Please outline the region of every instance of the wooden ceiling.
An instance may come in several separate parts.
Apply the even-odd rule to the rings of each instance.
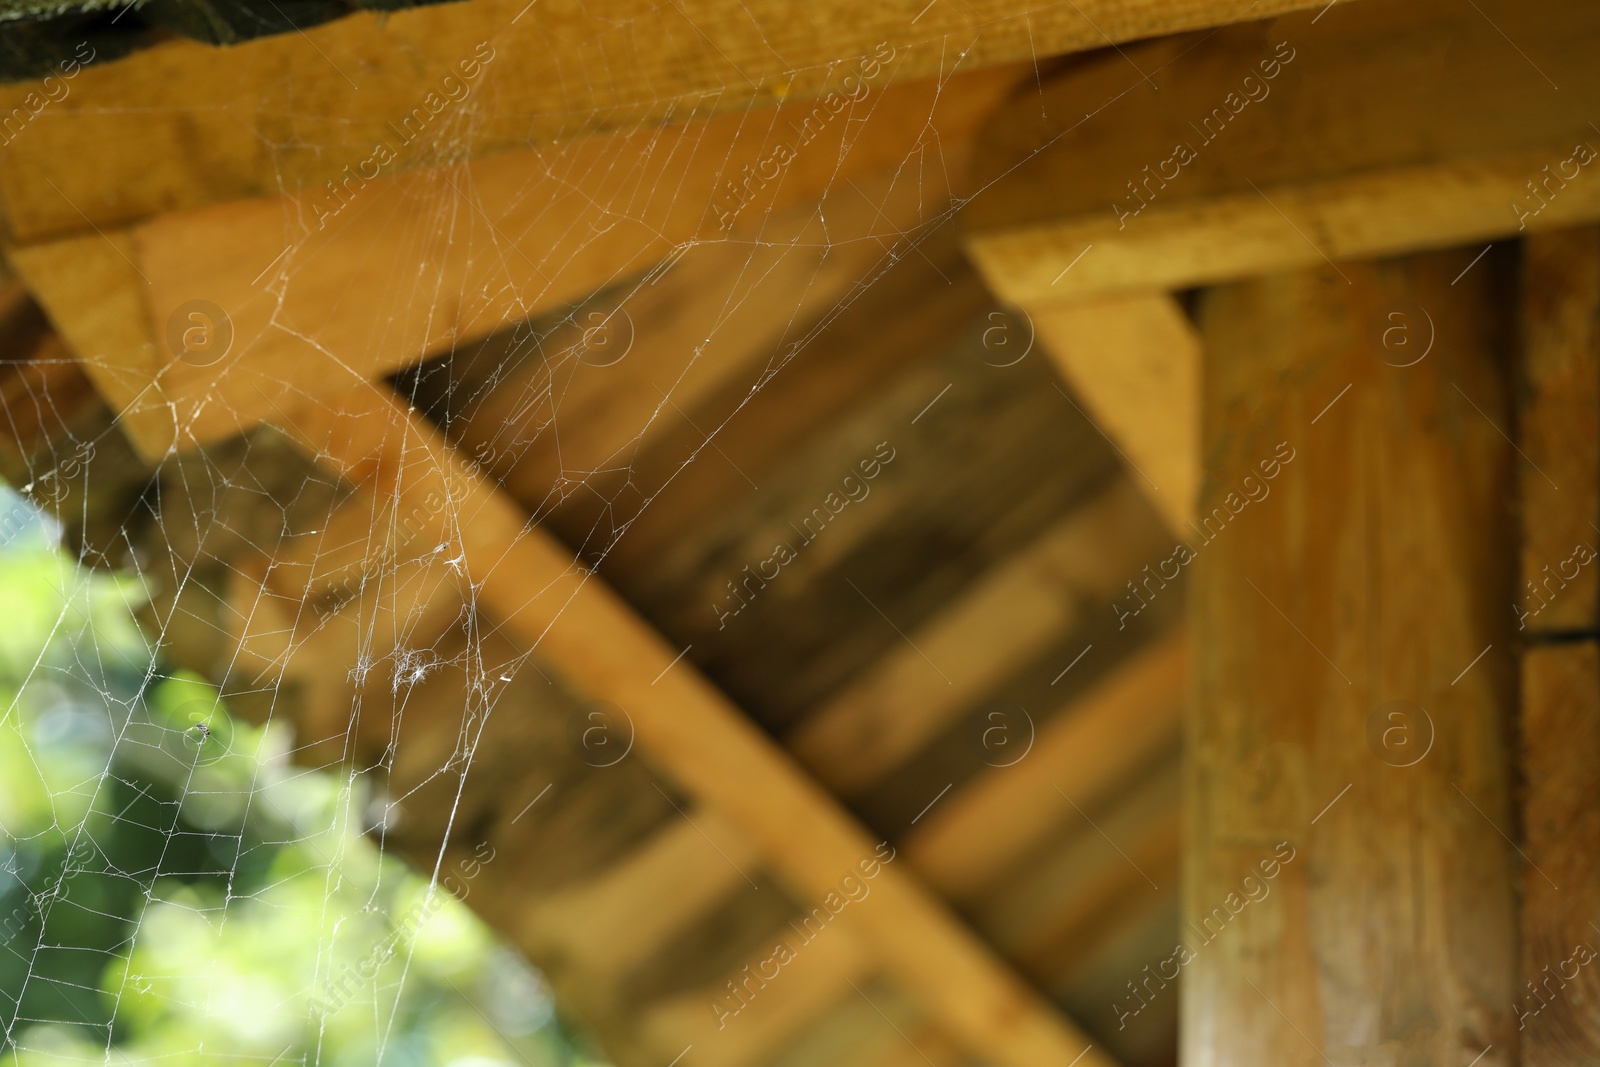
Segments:
[[[534,324],[543,352],[519,329],[410,370],[395,384],[416,405],[415,432],[476,458],[503,496],[620,596],[665,643],[643,687],[686,648],[673,673],[697,669],[762,730],[762,746],[849,810],[868,857],[879,840],[897,850],[890,870],[939,898],[1012,968],[1129,1064],[1172,1060],[1177,999],[1171,996],[1123,1033],[1112,1010],[1129,976],[1174,936],[1177,904],[1177,726],[1185,677],[1179,587],[1122,632],[1104,602],[1169,544],[1162,521],[1038,352],[1013,364],[983,343],[999,314],[943,226],[838,314],[826,281],[792,283],[816,268],[782,263],[736,301],[753,326],[732,322],[698,358],[670,329],[725,300],[727,248],[709,245],[685,255],[631,313],[634,348],[613,366],[562,363],[562,316]],[[426,866],[439,851],[489,842],[511,861],[489,868],[468,899],[547,971],[563,1000],[620,1063],[661,1063],[694,1044],[686,1063],[871,1062],[910,1050],[880,1009],[926,1054],[964,1063],[970,1045],[864,937],[842,928],[805,946],[766,996],[722,1030],[710,1005],[740,966],[763,958],[816,899],[740,825],[749,817],[686,791],[681,768],[647,748],[635,700],[615,700],[642,736],[618,764],[583,744],[596,693],[550,648],[555,630],[535,645],[434,554],[439,523],[481,524],[470,506],[379,506],[269,428],[148,468],[117,434],[98,405],[53,448],[97,441],[91,484],[99,500],[122,499],[83,539],[118,561],[135,552],[155,597],[149,619],[175,657],[223,682],[252,714],[294,721],[311,765],[341,760],[377,773],[398,805],[386,840]],[[817,814],[787,815],[763,773],[737,802],[772,809],[774,835],[803,835]],[[754,392],[787,339],[827,319],[804,354]],[[23,411],[66,387],[22,378],[18,366],[9,407]],[[715,734],[687,738],[681,759],[717,767]],[[769,583],[748,581],[781,542],[795,553]],[[820,869],[834,883],[853,866],[846,860]],[[514,585],[537,593],[542,580],[518,573]],[[337,455],[324,430],[313,455]],[[46,448],[31,467],[57,464]]]
[[[0,159],[7,256],[18,273],[4,322],[8,481],[44,486],[78,456],[88,472],[51,500],[87,560],[139,569],[153,595],[147,619],[171,657],[216,679],[248,714],[293,722],[304,762],[370,772],[395,803],[376,834],[425,868],[487,840],[497,851],[467,899],[550,976],[560,998],[618,1064],[1166,1064],[1176,1062],[1177,991],[1146,968],[1170,953],[1179,926],[1179,716],[1188,683],[1184,579],[1159,575],[1206,479],[1199,448],[1199,350],[1186,288],[1331,259],[1505,238],[1528,221],[1505,207],[1542,165],[1569,156],[1595,76],[1576,46],[1594,15],[1576,4],[1463,12],[1448,4],[1101,0],[1028,11],[982,2],[876,6],[689,3],[617,11],[476,0],[373,20],[363,15],[223,53],[180,41],[88,70]],[[483,40],[495,42],[475,97],[320,225],[329,190],[422,92]],[[1272,94],[1239,109],[1228,152],[1204,151],[1180,180],[1128,188],[1271,56]],[[728,191],[875,55],[892,54],[858,106],[805,142],[779,181],[746,188],[727,227]],[[169,322],[194,300],[225,315],[233,344],[221,361],[185,359],[168,343]],[[1575,182],[1534,223],[1548,227],[1600,215],[1600,199]],[[1577,91],[1544,102],[1550,77]]]

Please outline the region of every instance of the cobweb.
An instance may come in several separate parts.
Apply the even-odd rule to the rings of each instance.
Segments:
[[[448,494],[427,514],[406,513],[341,481],[335,456],[308,455],[270,426],[202,443],[183,425],[184,446],[147,471],[131,460],[115,426],[75,427],[32,467],[6,513],[0,604],[17,626],[0,626],[6,709],[0,721],[0,915],[6,927],[0,1015],[8,1063],[573,1063],[597,1054],[555,1019],[543,980],[472,915],[474,878],[498,857],[452,814],[472,788],[485,728],[515,677],[539,670],[537,647],[512,655],[485,651],[495,628],[457,567],[464,514]],[[429,414],[479,474],[521,503],[533,524],[553,522],[585,566],[599,567],[689,464],[724,463],[717,435],[902,260],[927,260],[972,191],[960,188],[968,161],[940,135],[942,88],[930,93],[919,135],[891,165],[864,173],[851,162],[896,66],[892,48],[829,64],[816,145],[768,106],[718,118],[758,145],[756,164],[707,187],[662,187],[663,156],[708,165],[727,143],[650,125],[608,134],[613,151],[582,140],[537,144],[511,203],[570,203],[574,190],[611,189],[552,255],[478,209],[471,161],[483,92],[464,74],[404,146],[403,166],[452,177],[425,181],[388,224],[414,252],[415,270],[393,270],[380,309],[351,309],[380,343],[391,331],[388,308],[512,308],[498,329],[396,361],[410,369],[367,388],[393,391]],[[412,691],[447,670],[465,677],[465,705],[431,772],[396,783],[393,744],[363,754],[355,739],[364,731],[398,738]],[[258,283],[282,305],[299,295],[316,235],[365,209],[366,181],[304,193],[284,225],[292,238]],[[709,380],[737,397],[670,469],[640,476],[636,457],[667,425],[679,429]],[[686,211],[698,218],[573,294],[561,287],[617,226],[653,230]],[[444,836],[414,869],[388,845],[415,793],[447,798]],[[597,439],[591,424],[608,418],[605,375],[647,381],[653,392],[620,437]],[[266,331],[295,337],[330,360],[329,393],[346,391],[366,376],[319,336],[276,314]],[[673,321],[661,294],[699,269],[707,278],[664,354],[656,336]],[[269,144],[269,157],[311,147],[374,172],[370,144]],[[432,265],[441,248],[467,255],[473,288],[451,289]],[[309,737],[300,712],[313,697],[341,715],[322,736]],[[257,626],[288,636],[270,653],[240,646],[238,634]],[[64,557],[42,512],[59,514],[83,560]],[[329,403],[283,380],[285,406]],[[259,336],[228,336],[229,356],[245,359]],[[717,363],[735,345],[761,352],[729,369]],[[42,388],[13,402],[48,410],[57,400]],[[518,59],[480,60],[483,85]],[[940,86],[962,69],[965,53],[949,52]],[[426,581],[444,584],[455,598],[414,594]],[[326,647],[353,651],[343,666],[319,657]],[[724,336],[762,319],[762,337]],[[296,670],[316,663],[311,690]]]

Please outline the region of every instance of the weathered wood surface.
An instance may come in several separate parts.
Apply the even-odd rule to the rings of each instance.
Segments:
[[[1012,368],[984,345],[993,310],[945,231],[929,233],[867,290],[851,280],[873,262],[869,242],[842,239],[850,219],[888,211],[883,238],[902,232],[897,203],[866,179],[829,213],[831,244],[697,246],[638,289],[635,347],[618,365],[551,364],[608,294],[547,317],[544,355],[483,348],[493,373],[437,409],[454,441],[645,612],[654,627],[740,689],[764,724],[782,730],[870,679],[882,656],[911,660],[876,604],[921,645],[926,633],[980,634],[983,615],[1040,575],[1068,601],[1017,620],[1022,644],[953,638],[932,651],[973,684],[851,774],[858,817],[897,842],[946,781],[949,805],[1004,774],[974,740],[994,698],[1032,707],[1056,779],[1170,891],[1172,798],[1127,787],[1171,740],[1176,684],[1166,670],[1113,758],[1091,765],[1068,752],[1072,739],[1107,739],[1100,683],[1124,673],[1122,659],[1162,636],[1182,601],[1177,592],[1126,634],[1103,603],[1120,580],[1171,549],[1155,514],[1118,469],[1114,451],[1052,383],[1042,349]],[[196,493],[161,492],[162,510],[141,520],[185,532],[158,563],[176,579],[204,559],[187,591],[231,588],[232,597],[162,603],[162,625],[201,653],[192,666],[210,672],[229,656],[216,639],[241,626],[248,639],[225,669],[252,676],[254,710],[297,717],[308,760],[391,757],[403,805],[393,844],[425,861],[449,828],[452,842],[499,835],[520,853],[564,857],[485,880],[472,902],[546,966],[566,1002],[618,1042],[618,1062],[656,1062],[660,1043],[705,1032],[708,996],[798,901],[777,890],[758,843],[712,808],[678,795],[670,775],[598,778],[572,763],[561,731],[576,697],[537,684],[562,671],[543,657],[524,662],[495,635],[496,616],[460,611],[467,587],[431,550],[442,540],[418,532],[416,500],[403,510],[296,490],[273,433],[259,430],[232,445],[169,459],[163,470]],[[1118,956],[1172,925],[1154,891],[1128,870],[1080,878],[1070,864],[1034,862],[1061,850],[1088,861],[1111,849],[1064,801],[1038,811],[1031,795],[1004,818],[1005,840],[984,851],[985,886],[965,913],[997,932],[1059,1003],[1072,995],[1104,1014]],[[711,1062],[754,1062],[840,1027],[880,1054],[960,1060],[942,1011],[871,949],[842,945],[793,1000],[741,1015],[738,1040],[695,1048]],[[900,449],[895,462],[799,569],[719,637],[710,605],[742,563],[769,553],[774,522],[815,506],[881,439]],[[451,802],[459,765],[445,761],[475,721],[474,696],[502,667],[530,683],[505,693],[458,808]],[[664,802],[659,783],[778,904],[754,908],[748,883]],[[318,522],[286,514],[261,527],[258,558],[238,535],[280,497],[325,508]],[[1048,936],[1035,941],[1013,921],[996,883],[1023,899]],[[431,361],[401,383],[424,403],[447,362]],[[916,1043],[912,1049],[842,978],[868,989]],[[695,326],[712,315],[723,285],[717,337],[693,353]],[[101,328],[149,326],[120,316],[110,286]],[[769,373],[801,337],[812,341],[776,380]],[[551,781],[559,788],[512,828],[507,825]],[[933,864],[986,835],[968,826]],[[516,754],[537,748],[563,757],[520,766]],[[1140,1029],[1158,1062],[1167,1029]],[[106,244],[100,257],[127,276],[133,270]],[[280,475],[252,489],[258,460]],[[221,524],[190,521],[212,509],[232,516]],[[590,889],[607,906],[583,910]],[[1094,653],[1060,677],[1091,642]],[[309,669],[321,688],[300,688]]]
[[[589,539],[601,565],[695,661],[709,638],[715,664],[748,661],[763,717],[775,692],[801,715],[871,678],[879,657],[904,658],[906,644],[842,579],[852,575],[923,644],[925,630],[977,635],[1023,572],[1048,578],[1071,604],[1016,621],[1023,654],[1004,640],[959,640],[933,649],[943,669],[985,680],[856,779],[873,826],[898,836],[955,771],[953,789],[911,832],[965,802],[966,789],[1021,774],[1035,791],[1001,790],[940,847],[918,846],[914,869],[959,870],[959,851],[980,844],[986,881],[1025,880],[1037,854],[1073,845],[1083,821],[1050,787],[1051,775],[1100,822],[1123,827],[1124,776],[1139,774],[1148,749],[1171,742],[1180,672],[1158,670],[1139,726],[1119,734],[1097,691],[1158,630],[1119,632],[1104,602],[1116,580],[1171,549],[1161,524],[1099,436],[1053,387],[1041,352],[1015,367],[994,367],[982,337],[994,322],[942,235],[835,318],[804,355],[750,398],[769,352],[784,350],[761,322],[809,333],[810,296],[756,289],[700,360],[674,350],[669,296],[635,325],[654,324],[617,365],[579,367],[560,385],[560,428],[578,425],[572,503],[550,504],[554,476],[510,478],[563,534]],[[186,666],[227,676],[229,696],[252,714],[293,719],[302,762],[391,760],[391,789],[404,798],[390,843],[426,865],[449,828],[453,843],[501,833],[516,851],[563,858],[475,888],[473,903],[542,966],[564,1002],[600,1034],[619,1063],[655,1062],[656,1042],[690,1024],[695,993],[704,1012],[733,950],[761,951],[774,913],[748,908],[749,883],[694,831],[668,849],[674,819],[649,777],[590,779],[569,755],[570,694],[546,691],[547,661],[520,662],[487,621],[462,610],[467,588],[432,550],[449,533],[429,529],[428,507],[392,512],[359,495],[346,498],[265,428],[229,445],[170,459],[160,471],[159,510],[134,509],[161,611],[157,626],[182,641]],[[470,456],[510,463],[552,444],[539,429],[540,360],[486,347],[479,358],[430,364],[405,381]],[[727,545],[770,551],[761,526],[788,509],[802,515],[879,440],[882,427],[900,451],[862,502],[818,543],[820,566],[787,574],[771,592],[789,606],[762,623],[748,611],[719,634],[709,594],[686,612],[684,590],[720,589],[745,556]],[[1117,991],[1104,962],[1128,951],[1129,930],[1172,925],[1157,908],[1099,909],[1111,879],[1078,880],[1041,864],[1041,922],[1094,926],[1094,943],[1054,938],[1009,947],[1051,991],[1103,1014]],[[650,506],[627,516],[626,531],[595,523],[591,492],[609,491],[601,450],[636,436],[640,452],[619,465],[649,498],[673,474],[697,508]],[[1020,767],[993,767],[978,740],[995,695],[1022,700],[1037,715],[1038,747]],[[737,1046],[757,1057],[777,1039],[803,1043],[847,1008],[818,991],[805,1012],[741,1015],[753,1032]],[[439,775],[486,683],[498,695],[458,807],[455,772]],[[722,850],[767,888],[766,872],[746,834],[718,829],[718,815],[679,800]],[[719,248],[694,252],[656,284],[664,291],[717,271]],[[921,550],[945,561],[938,569],[903,569],[906,531],[944,531]],[[1157,879],[1176,854],[1156,835],[1127,842]],[[1024,416],[1013,439],[967,450],[970,428]],[[769,627],[797,615],[827,641],[772,641]],[[670,382],[681,409],[654,413],[643,393],[650,378]],[[1085,762],[1074,749],[1095,739],[1126,742],[1118,757]],[[987,889],[962,906],[975,923],[991,909]],[[508,830],[506,824],[549,783],[559,787]],[[724,423],[717,449],[705,448],[702,429]],[[1093,967],[1101,992],[1084,992],[1078,975]],[[611,412],[602,384],[632,399]],[[500,693],[500,664],[520,680]],[[755,306],[777,295],[797,308]],[[763,484],[754,491],[728,459]]]
[[[1522,659],[1522,772],[1526,787],[1523,809],[1525,867],[1522,872],[1521,979],[1515,991],[1515,1010],[1525,1067],[1576,1067],[1600,1059],[1600,933],[1594,928],[1600,903],[1600,747],[1600,650],[1593,639],[1527,649]]]
[[[1517,439],[1527,462],[1518,464],[1523,562],[1514,610],[1523,643],[1520,742],[1522,782],[1522,967],[1515,1007],[1525,1067],[1575,1067],[1600,1058],[1600,895],[1600,655],[1595,638],[1600,507],[1600,229],[1588,227],[1530,237],[1523,246],[1521,360]]]
[[[1072,801],[1093,808],[1161,750],[1175,745],[1188,670],[1185,639],[1177,633],[1124,659],[1107,679],[1076,698],[1067,712],[1049,721],[1037,736],[1033,753],[1013,766],[989,772],[931,814],[906,840],[906,852],[933,885],[956,902],[968,905],[1003,888],[1001,876],[1013,872],[1020,859],[1038,851],[1054,830],[1083,822],[1056,789],[1069,790]]]
[[[681,256],[706,243],[747,255],[731,289],[753,290],[776,261],[810,262],[845,243],[857,245],[821,271],[821,289],[840,260],[858,264],[849,282],[863,286],[907,254],[961,191],[972,134],[993,105],[1025,71],[1004,68],[871,90],[818,120],[803,103],[664,128],[646,128],[463,165],[452,163],[346,183],[340,200],[313,190],[165,214],[128,227],[16,246],[8,254],[147,456],[221,440],[335,387],[344,388],[476,343],[502,327],[589,300],[599,290],[618,286],[617,300],[649,305],[649,287]],[[194,359],[185,340],[192,336],[221,346]]]
[[[587,696],[628,708],[641,750],[697,800],[713,807],[748,834],[762,855],[802,897],[819,899],[837,889],[839,878],[873,855],[876,842],[811,781],[668,644],[564,549],[526,521],[511,502],[467,466],[438,433],[402,404],[368,388],[307,414],[290,429],[312,454],[402,512],[424,505],[431,494],[448,500],[448,531],[482,605]],[[850,911],[846,929],[861,940],[974,1052],[1001,1063],[1036,1064],[1077,1057],[1086,1065],[1111,1062],[992,955],[901,867],[882,866],[871,893]]]
[[[1527,462],[1518,466],[1518,486],[1523,522],[1521,577],[1518,590],[1517,629],[1531,635],[1568,631],[1593,631],[1600,622],[1600,437],[1600,229],[1585,227],[1532,236],[1523,244],[1523,339],[1517,437]]]
[[[377,145],[391,148],[387,170],[483,157],[620,130],[636,133],[720,114],[749,113],[790,98],[807,101],[872,85],[937,77],[1140,38],[1318,6],[1313,0],[1089,0],[1074,6],[1040,8],[1002,0],[927,5],[925,0],[900,0],[863,7],[848,0],[826,0],[799,8],[775,1],[693,0],[665,5],[629,0],[594,9],[574,0],[474,0],[357,17],[224,50],[175,41],[120,62],[83,69],[23,129],[0,162],[0,193],[8,231],[25,240],[142,219],[167,211],[315,186],[373,160]],[[37,85],[0,90],[0,112],[10,114]]]
[[[1511,789],[1514,685],[1510,604],[1515,574],[1510,496],[1515,453],[1503,432],[1511,413],[1506,370],[1512,331],[1503,270],[1492,259],[1455,282],[1462,256],[1445,254],[1284,274],[1205,293],[1199,318],[1207,353],[1203,426],[1208,475],[1199,511],[1225,525],[1199,551],[1191,596],[1195,683],[1186,739],[1190,756],[1183,938],[1194,956],[1183,968],[1183,1058],[1191,1065],[1381,1062],[1438,1065],[1517,1063],[1515,862]]]
[[[1416,0],[1406,3],[1345,3],[1191,37],[1145,43],[1068,68],[1042,90],[1021,93],[993,124],[975,157],[985,191],[967,213],[973,255],[1000,298],[1021,305],[1094,293],[1178,288],[1336,261],[1466,245],[1600,218],[1600,134],[1590,124],[1600,82],[1586,45],[1600,30],[1600,11],[1578,0],[1531,5],[1503,0]]]

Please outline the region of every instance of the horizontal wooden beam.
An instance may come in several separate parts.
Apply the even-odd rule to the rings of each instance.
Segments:
[[[725,244],[759,258],[770,247],[811,250],[853,240],[876,246],[884,267],[947,210],[979,122],[1015,83],[1019,71],[1006,69],[892,86],[819,119],[809,101],[660,130],[637,131],[478,162],[351,183],[335,216],[320,216],[325,192],[265,198],[164,215],[141,224],[9,249],[18,271],[123,419],[123,427],[145,455],[228,437],[332,389],[344,389],[484,337],[503,326],[579,301],[603,287],[626,283],[618,301],[638,297],[659,275],[644,272],[703,243]]]
[[[967,211],[971,253],[999,296],[1020,305],[1098,293],[1181,288],[1302,266],[1478,243],[1600,217],[1600,131],[1591,125],[1600,79],[1583,43],[1600,31],[1600,10],[1575,0],[1529,5],[1490,0],[1479,5],[1419,0],[1404,4],[1349,4],[1221,30],[1210,36],[1146,43],[1075,66],[996,117],[975,156],[984,193]]]
[[[9,232],[25,240],[142,219],[166,211],[317,186],[353,165],[395,170],[507,153],[605,131],[642,131],[722,113],[742,113],[790,100],[949,74],[1320,5],[1317,0],[1100,0],[1046,7],[1007,0],[893,0],[864,7],[846,0],[822,0],[799,7],[774,0],[624,0],[599,7],[570,0],[474,0],[358,16],[224,50],[176,40],[120,61],[81,69],[52,89],[46,106],[23,107],[33,84],[0,90],[0,115],[25,115],[0,159],[0,199]],[[379,145],[388,146],[393,161],[370,164]]]
[[[361,488],[405,511],[437,515],[482,606],[584,693],[624,707],[633,721],[640,750],[692,796],[746,835],[771,867],[807,899],[821,899],[877,845],[827,793],[803,774],[770,740],[609,589],[455,453],[436,430],[378,386],[368,386],[304,410],[288,428],[315,456]],[[1015,1067],[1071,1062],[1106,1067],[1112,1062],[1011,972],[901,865],[882,866],[872,894],[848,913],[847,927],[978,1056]]]

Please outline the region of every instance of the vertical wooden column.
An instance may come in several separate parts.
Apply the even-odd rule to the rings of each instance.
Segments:
[[[1530,237],[1524,244],[1522,361],[1520,367],[1518,444],[1529,460],[1518,468],[1524,549],[1517,621],[1525,648],[1522,664],[1522,743],[1524,850],[1528,860],[1522,879],[1522,976],[1516,1010],[1525,1067],[1575,1067],[1600,1063],[1600,864],[1600,653],[1597,649],[1597,594],[1600,584],[1600,428],[1600,229],[1588,227]]]
[[[1411,1067],[1497,1067],[1516,1063],[1515,826],[1510,789],[1514,719],[1513,590],[1516,568],[1507,369],[1514,299],[1493,255],[1451,284],[1472,255],[1452,253],[1278,275],[1209,291],[1200,316],[1205,355],[1202,426],[1205,466],[1192,593],[1195,686],[1189,715],[1181,1054],[1187,1067],[1378,1064]]]

